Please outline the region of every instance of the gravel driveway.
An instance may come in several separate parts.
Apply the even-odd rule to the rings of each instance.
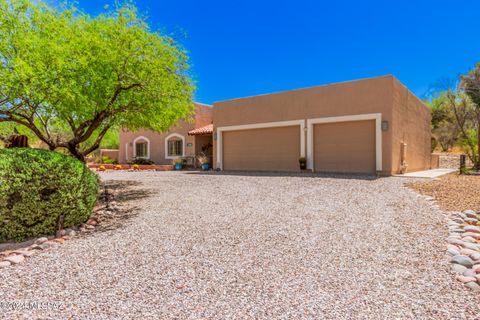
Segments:
[[[147,319],[252,319],[467,319],[479,317],[478,296],[465,288],[449,273],[444,240],[448,234],[443,215],[423,199],[403,187],[401,178],[384,178],[375,180],[317,177],[269,176],[160,172],[113,172],[102,174],[103,179],[141,181],[129,203],[141,209],[137,215],[126,221],[123,227],[114,231],[98,232],[66,242],[61,246],[39,253],[20,265],[0,270],[0,303],[18,301],[61,302],[61,309],[7,311],[4,316],[29,318],[50,317],[56,319],[122,319],[126,318]]]

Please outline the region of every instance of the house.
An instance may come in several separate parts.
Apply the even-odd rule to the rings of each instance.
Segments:
[[[194,165],[194,156],[201,152],[210,157],[212,156],[212,134],[213,130],[212,119],[212,106],[199,103],[194,103],[195,107],[194,119],[181,121],[175,126],[165,133],[158,133],[147,130],[140,130],[136,132],[132,132],[124,129],[120,129],[119,142],[119,163],[127,163],[136,158],[142,158],[151,160],[156,164],[171,164],[173,158],[184,157],[190,164]]]
[[[286,171],[299,171],[299,157],[306,157],[307,168],[316,172],[355,173],[389,175],[405,171],[417,171],[431,168],[431,116],[428,108],[394,77],[389,75],[380,77],[276,93],[216,102],[213,107],[214,141],[214,167],[223,170]]]
[[[380,77],[229,100],[214,103],[213,107],[196,102],[195,120],[191,123],[183,121],[166,133],[160,134],[144,130],[137,132],[120,131],[120,162],[125,163],[136,157],[152,159],[156,164],[168,164],[175,157],[186,157],[193,165],[195,155],[202,151],[213,157],[211,162],[214,168],[221,170],[266,171],[281,171],[300,172],[299,158],[306,158],[307,169],[316,172],[351,173],[389,175],[407,171],[411,172],[432,168],[430,110],[394,77],[389,75]]]

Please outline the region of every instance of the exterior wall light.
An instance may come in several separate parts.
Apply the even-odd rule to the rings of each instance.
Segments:
[[[382,131],[388,131],[389,125],[388,121],[382,121],[381,123],[381,127]]]

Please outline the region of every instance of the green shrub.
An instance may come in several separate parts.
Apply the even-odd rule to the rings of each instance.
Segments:
[[[98,180],[97,175],[88,169],[83,163],[72,157],[55,152],[45,150],[25,148],[15,148],[11,149],[0,149],[0,241],[12,240],[21,241],[29,237],[52,234],[56,232],[58,219],[62,214],[64,218],[64,227],[70,227],[85,222],[91,214],[98,196]]]
[[[102,156],[101,158],[101,162],[104,164],[118,164],[118,161],[113,159],[111,159],[107,156]]]
[[[155,164],[155,162],[149,159],[141,158],[135,158],[128,164],[146,165],[150,165]]]

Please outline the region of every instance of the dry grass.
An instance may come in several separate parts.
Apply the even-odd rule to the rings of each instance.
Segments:
[[[434,197],[442,208],[448,211],[461,211],[469,209],[474,210],[480,210],[480,176],[472,176],[455,174],[446,175],[437,180],[422,182],[408,183],[407,186],[422,194]]]

